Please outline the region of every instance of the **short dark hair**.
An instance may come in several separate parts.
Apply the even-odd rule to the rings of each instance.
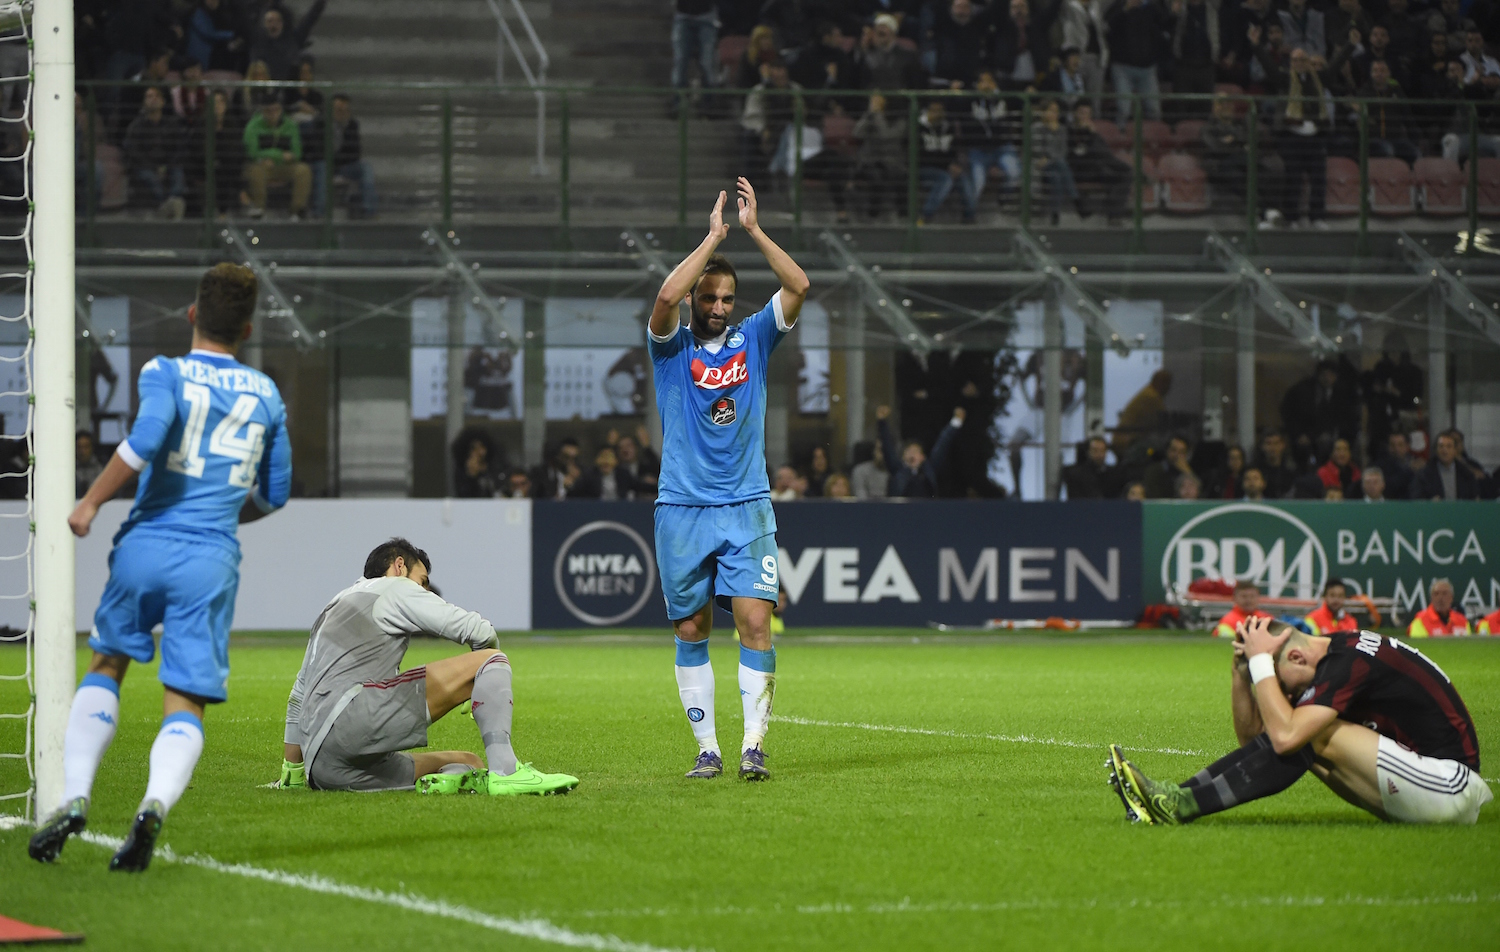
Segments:
[[[711,275],[727,275],[734,281],[737,292],[737,273],[733,265],[725,255],[716,252],[710,255],[699,278],[694,283],[693,290],[696,291],[698,285],[704,277]]]
[[[1232,589],[1236,592],[1246,589],[1253,589],[1259,591],[1258,587],[1254,581],[1250,579],[1238,579]]]
[[[334,94],[331,98],[333,102],[337,102],[341,101],[352,105],[352,98],[348,93],[342,92]]]
[[[211,340],[232,347],[243,339],[244,329],[254,314],[258,293],[258,278],[250,268],[229,262],[223,262],[209,269],[200,281],[196,299],[196,327],[199,333]]]
[[[432,570],[432,563],[426,552],[418,548],[403,537],[394,537],[374,548],[365,561],[363,573],[365,579],[383,577],[398,557],[403,559],[409,567],[421,562],[430,574]]]
[[[1329,579],[1325,584],[1323,591],[1325,597],[1332,588],[1337,587],[1347,590],[1347,586],[1342,578],[1333,577]]]

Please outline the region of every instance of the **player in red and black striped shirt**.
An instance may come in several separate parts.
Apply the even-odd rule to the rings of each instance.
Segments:
[[[1309,770],[1344,799],[1384,819],[1401,822],[1472,824],[1492,795],[1479,770],[1479,745],[1467,708],[1445,672],[1419,651],[1397,639],[1365,631],[1313,637],[1277,622],[1255,618],[1239,626],[1233,696],[1235,727],[1243,746],[1179,786],[1149,780],[1114,747],[1111,752],[1112,778],[1132,818],[1152,823],[1181,823],[1284,790]]]

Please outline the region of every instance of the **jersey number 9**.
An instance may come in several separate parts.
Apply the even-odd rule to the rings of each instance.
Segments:
[[[250,421],[259,401],[253,395],[242,394],[209,436],[208,453],[237,461],[229,470],[228,481],[230,485],[250,489],[254,484],[256,471],[264,449],[264,425]],[[180,445],[176,450],[169,453],[166,465],[168,470],[197,478],[203,478],[205,459],[200,450],[204,432],[212,404],[212,396],[207,386],[186,381],[183,385],[183,399],[189,404],[189,413]]]

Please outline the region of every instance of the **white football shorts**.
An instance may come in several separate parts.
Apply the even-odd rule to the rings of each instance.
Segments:
[[[1494,798],[1488,785],[1479,774],[1460,762],[1423,756],[1382,735],[1379,739],[1377,758],[1377,776],[1385,813],[1391,821],[1409,823],[1475,824],[1481,807]]]

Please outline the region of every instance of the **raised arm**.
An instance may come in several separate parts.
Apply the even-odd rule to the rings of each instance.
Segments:
[[[739,220],[767,261],[781,285],[781,310],[783,330],[789,330],[796,320],[810,287],[806,273],[759,226],[756,196],[749,180],[742,176],[737,179]]]
[[[1275,672],[1275,656],[1287,639],[1288,635],[1273,637],[1267,633],[1270,618],[1250,618],[1242,627],[1246,655],[1250,658],[1249,669],[1253,684],[1252,689],[1264,728],[1276,753],[1283,755],[1295,752],[1305,746],[1338,716],[1332,707],[1313,705],[1293,708]]]
[[[1233,645],[1231,693],[1231,704],[1234,730],[1239,743],[1242,747],[1265,730],[1256,701],[1248,669],[1248,657],[1244,654],[1244,642],[1237,637]]]
[[[497,638],[493,626],[476,612],[465,611],[407,578],[408,584],[395,584],[382,593],[373,610],[374,617],[381,630],[391,634],[408,634],[425,633],[468,646],[474,650],[496,646]]]
[[[723,220],[723,208],[728,194],[721,190],[710,216],[709,232],[697,248],[686,257],[665,279],[654,304],[649,323],[650,333],[658,338],[665,338],[675,332],[680,323],[679,306],[702,274],[709,258],[727,235],[728,227]]]

